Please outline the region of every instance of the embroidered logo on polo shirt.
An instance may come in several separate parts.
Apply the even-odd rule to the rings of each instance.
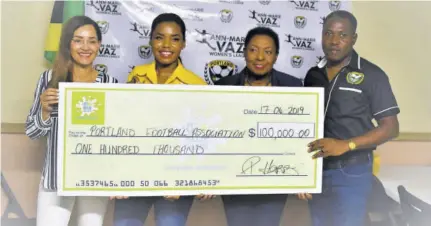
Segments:
[[[137,74],[132,77],[127,83],[146,83],[143,81],[147,80],[146,77],[147,79],[147,74],[146,73],[142,75]]]
[[[364,74],[359,72],[356,72],[352,71],[354,72],[349,72],[346,77],[347,82],[351,84],[357,85],[363,82],[364,78]]]

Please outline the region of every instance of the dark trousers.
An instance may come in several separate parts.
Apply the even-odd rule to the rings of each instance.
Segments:
[[[281,216],[285,206],[287,195],[231,195],[229,196],[223,196],[223,200],[226,217],[228,226],[279,226]]]

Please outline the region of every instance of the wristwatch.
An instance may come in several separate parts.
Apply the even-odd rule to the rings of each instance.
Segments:
[[[350,152],[351,151],[356,149],[356,144],[352,141],[350,140],[348,144]]]

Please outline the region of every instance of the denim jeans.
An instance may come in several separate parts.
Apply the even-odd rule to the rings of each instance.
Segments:
[[[127,199],[119,199],[115,201],[114,218],[113,226],[143,226],[148,215],[148,213],[154,203],[154,209],[156,224],[156,226],[185,226],[189,212],[194,200],[194,196],[184,196],[179,199],[174,201],[165,200],[163,197],[134,197]]]
[[[287,195],[280,195],[240,195],[222,196],[223,200],[226,217],[228,226],[279,226],[282,213],[286,203]]]
[[[365,222],[367,211],[368,198],[372,189],[372,182],[373,178],[372,171],[372,158],[370,154],[368,163],[357,165],[348,166],[340,169],[323,170],[322,187],[322,194],[313,194],[312,200],[309,200],[309,205],[313,226],[363,226]]]

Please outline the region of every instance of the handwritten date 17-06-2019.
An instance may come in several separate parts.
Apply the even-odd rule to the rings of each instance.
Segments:
[[[309,113],[305,111],[305,107],[301,106],[290,106],[286,107],[276,106],[263,105],[259,108],[255,109],[245,109],[243,110],[243,114],[251,115],[256,114],[260,114],[260,115],[264,114],[279,115],[309,115]]]

